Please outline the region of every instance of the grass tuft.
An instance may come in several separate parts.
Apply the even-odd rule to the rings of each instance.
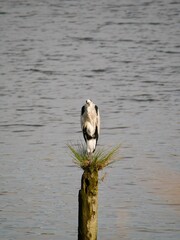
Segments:
[[[93,171],[94,170],[101,170],[107,166],[115,162],[116,161],[120,160],[120,157],[118,157],[119,149],[120,149],[120,145],[116,146],[112,148],[104,149],[97,149],[93,154],[89,155],[88,155],[86,151],[86,147],[82,144],[78,144],[78,145],[75,149],[75,147],[68,144],[69,145],[67,145],[71,152],[71,155],[73,159],[73,161],[76,165],[84,170],[89,169]]]

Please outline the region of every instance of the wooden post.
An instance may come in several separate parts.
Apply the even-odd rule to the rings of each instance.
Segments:
[[[78,229],[78,240],[97,240],[98,222],[98,172],[115,161],[115,155],[119,149],[120,146],[113,148],[109,151],[105,151],[103,150],[95,152],[93,155],[87,156],[87,153],[83,145],[80,146],[78,150],[74,149],[72,146],[68,145],[69,149],[71,150],[74,162],[80,167],[84,170],[81,181],[81,188],[79,191],[78,199],[79,201]]]
[[[97,240],[98,220],[98,170],[96,169],[92,169],[88,168],[84,170],[81,181],[81,188],[79,192],[79,213],[78,220],[79,218],[78,227],[78,240]]]

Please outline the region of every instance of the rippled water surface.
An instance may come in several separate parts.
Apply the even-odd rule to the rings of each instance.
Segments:
[[[108,147],[121,143],[120,155],[123,159],[104,171],[101,176],[106,172],[106,177],[99,187],[99,226],[98,239],[111,240],[180,239],[180,116],[180,2],[176,0],[111,0],[87,1],[73,0],[17,1],[17,0],[0,1],[0,164],[0,239],[5,240],[32,240],[36,239],[71,240],[77,239],[78,193],[82,171],[74,166],[66,145],[70,141],[83,141],[79,120],[80,109],[86,99],[91,98],[99,107],[101,114],[101,133],[98,147]]]

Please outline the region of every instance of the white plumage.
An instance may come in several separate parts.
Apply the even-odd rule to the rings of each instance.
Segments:
[[[88,99],[87,101],[86,99],[86,104],[82,107],[81,112],[81,126],[83,133],[84,138],[87,146],[87,153],[90,154],[94,152],[96,147],[99,135],[100,129],[100,119],[99,110],[97,106],[92,101]]]

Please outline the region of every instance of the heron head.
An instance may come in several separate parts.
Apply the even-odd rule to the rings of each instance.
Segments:
[[[89,99],[87,99],[86,102],[87,105],[89,105],[93,102]]]

